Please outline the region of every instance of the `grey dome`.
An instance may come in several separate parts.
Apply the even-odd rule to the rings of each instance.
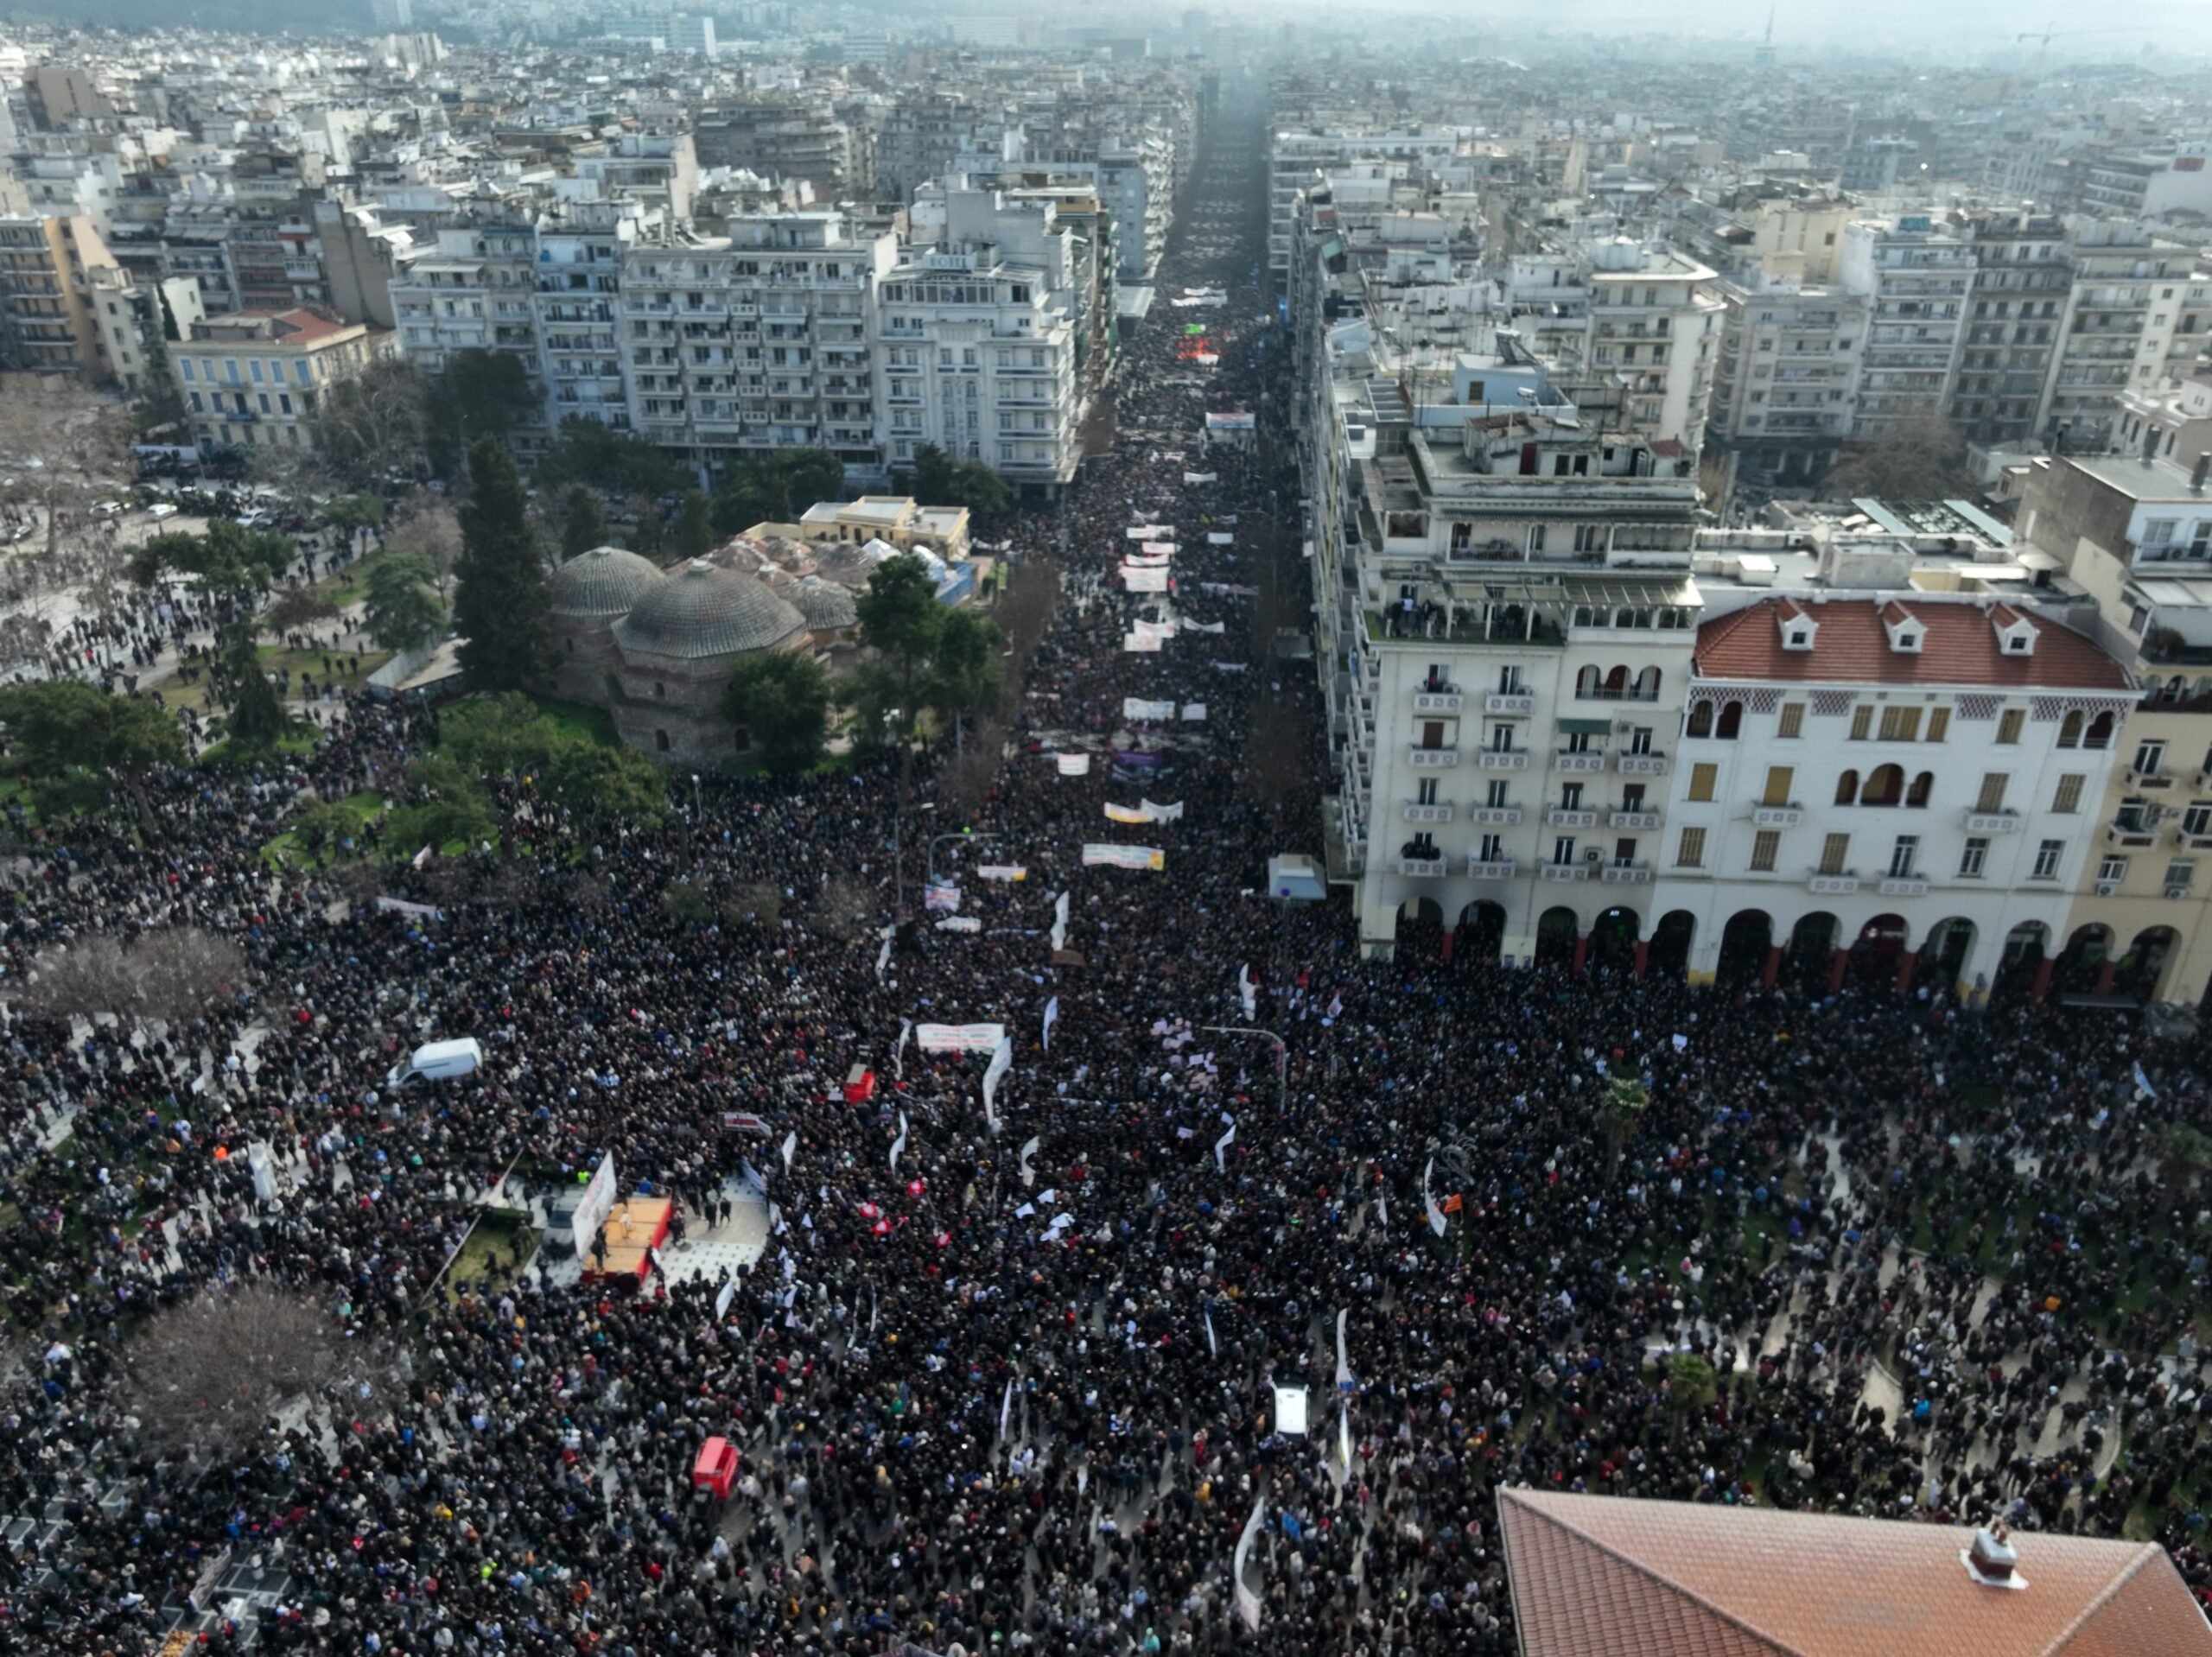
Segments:
[[[558,565],[551,575],[551,607],[557,613],[586,617],[620,616],[632,608],[639,597],[662,580],[661,569],[642,556],[613,546],[600,546]]]
[[[616,644],[625,650],[679,658],[710,657],[769,648],[804,629],[803,615],[758,579],[695,561],[671,573],[647,591],[613,631]]]
[[[849,589],[837,583],[810,577],[799,584],[791,599],[804,618],[809,632],[836,632],[857,625],[856,603]]]

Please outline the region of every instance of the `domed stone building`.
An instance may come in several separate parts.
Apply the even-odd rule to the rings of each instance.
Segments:
[[[760,651],[800,648],[810,632],[808,618],[759,578],[697,560],[672,569],[640,589],[632,606],[611,628],[618,694],[592,698],[608,702],[619,735],[631,746],[681,764],[720,765],[741,752],[741,734],[721,713],[722,696],[738,658]]]
[[[568,699],[604,705],[612,700],[607,679],[617,665],[613,629],[643,594],[664,579],[660,568],[642,556],[617,547],[601,545],[556,567],[550,580],[555,647],[559,653],[555,679],[557,694]]]

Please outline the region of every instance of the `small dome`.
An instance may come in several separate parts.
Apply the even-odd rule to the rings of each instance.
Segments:
[[[561,614],[593,617],[620,616],[632,609],[640,596],[662,580],[662,571],[645,557],[613,546],[600,546],[558,565],[551,576],[552,609]]]
[[[856,604],[850,590],[839,584],[812,577],[801,581],[790,597],[804,619],[808,631],[817,632],[840,631],[857,625]]]
[[[803,630],[805,624],[798,611],[757,579],[696,561],[671,573],[646,593],[614,628],[614,640],[622,649],[679,658],[699,658],[766,649]]]

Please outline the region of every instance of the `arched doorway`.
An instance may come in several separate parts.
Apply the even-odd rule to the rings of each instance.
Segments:
[[[1453,958],[1477,967],[1495,967],[1498,962],[1508,914],[1503,905],[1491,900],[1478,900],[1466,905],[1459,919]]]
[[[1561,906],[1547,910],[1539,919],[1536,935],[1536,962],[1542,966],[1566,966],[1571,964],[1579,935],[1579,921],[1573,910]]]
[[[1773,923],[1767,912],[1753,910],[1736,912],[1724,926],[1716,974],[1718,981],[1728,983],[1759,979],[1764,974],[1768,955],[1773,945]]]
[[[2156,999],[2165,970],[2179,936],[2173,927],[2160,925],[2139,931],[2120,962],[2113,985],[2114,991],[2146,1003]]]
[[[1915,971],[1915,985],[1926,987],[1931,993],[1957,994],[1977,936],[1973,922],[1955,916],[1936,923],[1918,952]]]
[[[1827,911],[1815,911],[1802,917],[1793,928],[1786,957],[1787,968],[1793,980],[1824,990],[1831,971],[1831,957],[1840,930],[1838,918]]]
[[[2048,955],[2050,930],[2041,922],[2030,921],[2018,924],[2007,933],[2001,956],[1989,987],[1992,1005],[2012,1005],[2031,996],[2041,968]]]
[[[1635,948],[1641,931],[1640,917],[1632,910],[1617,906],[1603,911],[1592,924],[1588,963],[1592,968],[1625,972],[1632,969]]]
[[[1849,952],[1847,981],[1864,991],[1895,987],[1900,956],[1904,952],[1908,932],[1906,921],[1900,916],[1887,913],[1871,919],[1859,930]]]
[[[1647,973],[1675,980],[1686,979],[1695,932],[1695,917],[1689,911],[1675,910],[1662,917],[1653,932],[1647,957]]]
[[[2109,928],[2101,924],[2091,923],[2076,929],[2060,955],[2052,979],[2052,988],[2060,991],[2088,991],[2094,988],[2112,949],[2113,936]]]
[[[1440,905],[1433,899],[1424,897],[1408,900],[1401,905],[1397,912],[1395,957],[1401,962],[1426,962],[1438,958],[1442,954],[1444,917]]]

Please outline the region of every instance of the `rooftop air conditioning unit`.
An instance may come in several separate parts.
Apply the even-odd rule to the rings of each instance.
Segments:
[[[1601,849],[1592,848],[1584,854],[1586,861],[1594,865],[1604,861],[1605,854]]]
[[[2101,897],[2111,897],[2118,892],[2120,883],[2116,881],[2098,881],[2095,886],[2096,894]]]

